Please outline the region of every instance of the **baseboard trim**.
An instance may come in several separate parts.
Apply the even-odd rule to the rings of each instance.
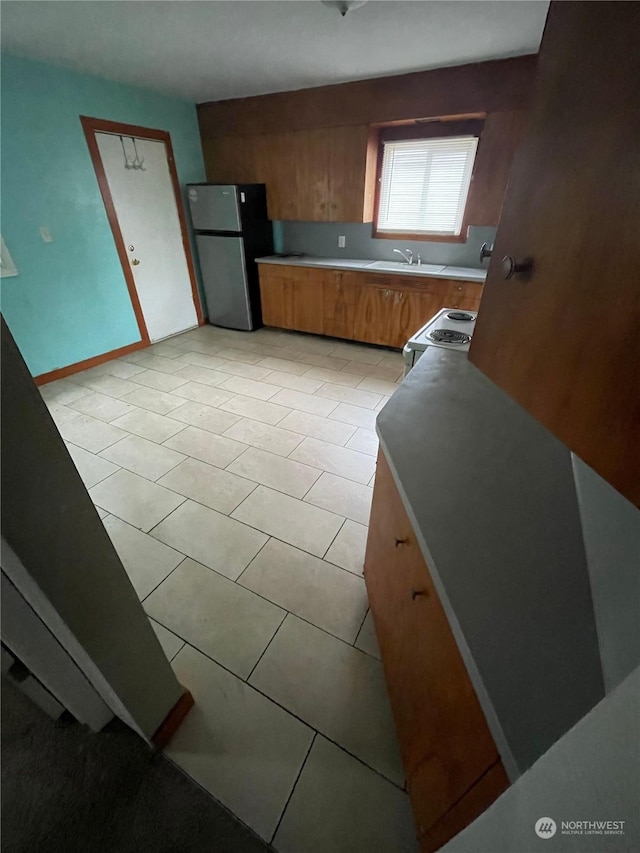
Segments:
[[[66,377],[101,364],[124,356],[130,353],[151,346],[148,342],[142,340],[125,346],[55,370],[34,377],[34,381],[37,386],[41,386],[62,378]]]
[[[190,691],[186,690],[185,691],[166,717],[154,734],[151,739],[153,747],[159,751],[164,749],[180,726],[186,716],[194,705],[194,700]]]

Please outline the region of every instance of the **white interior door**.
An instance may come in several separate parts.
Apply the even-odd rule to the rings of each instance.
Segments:
[[[162,141],[135,138],[138,161],[144,168],[130,168],[136,154],[132,138],[103,133],[95,133],[96,139],[134,279],[142,311],[151,341],[155,341],[196,326],[198,322],[193,297],[175,196],[167,159],[167,149]]]

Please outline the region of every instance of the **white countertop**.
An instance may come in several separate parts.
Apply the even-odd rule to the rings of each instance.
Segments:
[[[258,263],[364,271],[371,273],[409,275],[420,277],[431,277],[456,280],[463,280],[484,283],[487,274],[486,270],[474,268],[434,265],[426,263],[422,266],[415,264],[399,263],[375,261],[370,259],[354,259],[324,258],[309,256],[288,255],[284,256],[273,255],[257,258]],[[384,263],[384,269],[378,266]]]
[[[511,781],[529,767],[605,694],[570,451],[468,361],[464,354],[430,346],[377,417],[377,431],[397,486],[506,769]]]

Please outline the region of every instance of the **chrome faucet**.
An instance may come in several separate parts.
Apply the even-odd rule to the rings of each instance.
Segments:
[[[413,253],[410,249],[406,249],[404,252],[394,247],[393,252],[401,255],[410,266],[413,262]]]

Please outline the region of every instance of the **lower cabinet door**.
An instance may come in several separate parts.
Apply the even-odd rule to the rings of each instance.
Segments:
[[[354,339],[354,309],[356,289],[349,283],[349,274],[339,271],[327,270],[323,283],[323,312],[324,334],[335,337],[347,339]]]
[[[308,278],[304,275],[296,275],[291,282],[291,294],[287,304],[287,328],[310,333],[322,334],[324,330],[323,325],[323,290],[321,285],[312,278]]]
[[[375,274],[288,265],[265,265],[260,265],[260,288],[264,321],[266,325],[399,348],[443,307],[474,309],[479,305],[480,285],[428,278],[417,287],[414,277]]]
[[[407,333],[404,343],[418,331],[443,307],[443,297],[436,294],[427,292],[423,293],[411,292],[406,294],[406,300],[408,304],[408,309],[407,313],[409,321],[409,327],[403,330]]]
[[[379,453],[364,574],[406,774],[409,781],[419,771],[421,783],[415,790],[415,812],[423,829],[427,829],[446,813],[499,757],[497,751],[437,593],[422,555],[384,455]]]
[[[358,341],[391,346],[389,329],[392,322],[392,314],[394,298],[394,291],[388,288],[368,285],[359,288],[357,303],[355,307],[354,328],[354,339]]]
[[[263,323],[267,326],[282,328],[287,328],[287,312],[286,308],[291,284],[282,278],[260,272],[260,291]]]

